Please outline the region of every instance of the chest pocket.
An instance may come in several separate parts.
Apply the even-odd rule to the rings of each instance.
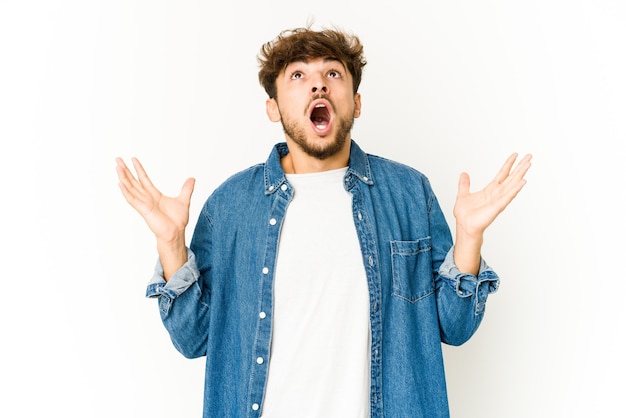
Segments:
[[[391,241],[393,288],[394,295],[411,303],[414,303],[427,296],[433,293],[435,288],[432,271],[431,252],[431,238],[428,237],[413,241]]]

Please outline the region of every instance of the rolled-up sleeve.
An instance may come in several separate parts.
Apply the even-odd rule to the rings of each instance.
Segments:
[[[447,254],[445,259],[439,268],[439,274],[444,278],[446,283],[453,288],[459,297],[464,298],[476,296],[475,314],[480,315],[484,313],[486,303],[488,295],[497,291],[500,283],[500,279],[497,274],[493,271],[481,256],[479,272],[477,276],[475,275],[463,273],[455,265],[453,256],[454,248],[453,246]]]
[[[159,298],[159,308],[163,314],[167,315],[174,300],[191,286],[198,281],[200,275],[194,254],[188,247],[187,252],[187,262],[177,271],[172,276],[166,283],[161,262],[157,260],[152,277],[147,287],[146,293],[146,297],[151,298]]]

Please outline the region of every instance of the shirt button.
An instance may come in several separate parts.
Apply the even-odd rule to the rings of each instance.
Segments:
[[[266,267],[265,266],[262,270],[262,272],[265,276],[266,275],[269,273],[269,269]]]
[[[259,316],[261,319],[265,319],[266,318],[266,314],[265,312],[261,312],[260,311]]]
[[[277,222],[275,218],[271,218],[273,219],[270,219],[269,223],[271,224],[269,225],[276,225]]]
[[[255,402],[252,406],[252,408],[255,412],[256,411],[259,409],[259,405],[256,403]]]
[[[270,185],[268,189],[270,192],[274,190],[274,186],[272,185],[271,186]]]
[[[368,177],[363,177],[363,181],[367,182],[369,180]]]
[[[262,357],[258,357],[256,360],[257,364],[261,365],[262,363],[263,365],[264,359]]]
[[[361,212],[358,212],[357,216],[358,216],[359,221],[363,220],[362,219],[362,215]]]
[[[281,190],[283,191],[286,191],[288,187],[286,184],[284,184],[281,186]]]

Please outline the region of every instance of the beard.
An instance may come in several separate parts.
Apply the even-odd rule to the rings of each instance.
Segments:
[[[302,126],[298,126],[295,122],[281,119],[284,133],[288,136],[308,155],[320,160],[325,160],[339,153],[343,148],[347,140],[354,123],[354,117],[347,117],[345,118],[340,118],[335,122],[339,125],[337,131],[331,142],[327,144],[315,144],[307,140],[307,136],[305,130]]]

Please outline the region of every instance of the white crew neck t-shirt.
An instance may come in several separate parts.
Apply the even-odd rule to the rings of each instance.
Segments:
[[[294,190],[294,197],[288,208],[281,231],[274,287],[273,328],[268,379],[261,418],[369,418],[370,365],[369,293],[365,271],[352,213],[352,195],[344,189],[343,180],[347,168],[317,173],[286,176]]]

